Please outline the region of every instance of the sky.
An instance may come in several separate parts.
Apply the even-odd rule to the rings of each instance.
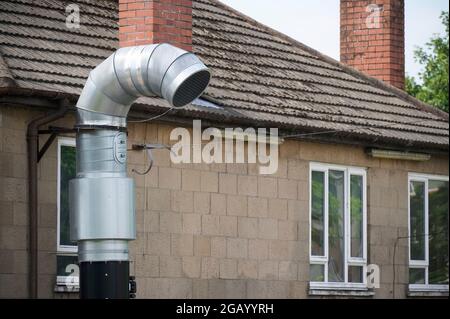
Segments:
[[[339,0],[249,0],[220,0],[224,3],[238,10],[258,21],[286,34],[295,39],[339,61]],[[444,28],[439,17],[442,11],[448,11],[449,5],[448,0],[405,0],[406,40],[406,74],[416,76],[422,69],[420,65],[414,61],[414,51],[416,47],[425,45],[434,33],[444,33]]]

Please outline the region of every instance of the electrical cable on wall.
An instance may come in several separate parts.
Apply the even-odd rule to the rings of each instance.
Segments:
[[[173,152],[170,145],[160,144],[133,144],[131,151],[132,150],[137,151],[146,150],[149,162],[149,166],[148,167],[145,171],[141,172],[135,169],[132,169],[132,172],[142,176],[148,174],[151,170],[153,166],[154,162],[153,153],[152,155],[152,150],[159,149],[165,149],[173,153]]]
[[[393,288],[392,293],[392,298],[395,299],[395,294],[396,290],[395,286],[396,282],[396,266],[395,261],[396,257],[396,253],[399,241],[399,240],[404,239],[410,239],[416,237],[427,237],[439,235],[444,234],[449,234],[446,232],[439,232],[435,233],[427,234],[422,234],[411,236],[401,236],[397,237],[394,245],[393,258],[392,265],[393,263],[393,279],[392,284]]]
[[[152,121],[160,118],[166,115],[175,108],[173,107],[170,108],[161,114],[145,119],[141,120],[129,120],[126,122],[131,123],[144,123]]]

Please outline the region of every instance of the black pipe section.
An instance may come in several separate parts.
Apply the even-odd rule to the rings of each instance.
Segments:
[[[80,262],[80,299],[128,299],[130,294],[130,286],[129,265],[128,261],[104,261],[100,262]]]
[[[40,126],[47,124],[63,117],[67,112],[67,100],[60,100],[60,107],[58,111],[44,115],[33,120],[28,125],[27,131],[28,179],[28,212],[29,216],[28,225],[28,249],[29,253],[28,270],[28,286],[29,298],[37,299],[38,295],[38,187],[37,170],[39,146],[39,136],[38,132]]]

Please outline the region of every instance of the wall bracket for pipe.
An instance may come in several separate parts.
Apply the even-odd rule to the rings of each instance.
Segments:
[[[146,150],[148,155],[149,164],[147,169],[145,171],[141,172],[135,169],[132,169],[132,172],[142,176],[148,174],[151,170],[153,166],[154,162],[153,153],[152,155],[152,150],[159,149],[166,149],[172,152],[171,148],[169,145],[161,144],[133,144],[132,146],[132,150],[137,151],[142,151]]]

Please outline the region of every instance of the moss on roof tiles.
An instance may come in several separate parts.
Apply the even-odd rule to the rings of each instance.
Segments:
[[[448,151],[448,116],[416,101],[402,93],[324,56],[310,48],[259,23],[215,0],[193,0],[193,49],[212,69],[213,79],[203,98],[223,107],[219,110],[208,110],[193,106],[188,107],[190,115],[208,117],[213,121],[238,121],[277,126],[283,129],[304,132],[335,130],[336,134],[324,134],[324,138],[343,139],[380,140],[389,145],[415,145]],[[65,2],[57,0],[6,0],[0,2],[0,54],[0,86],[6,86],[4,79],[22,88],[48,92],[61,92],[78,96],[90,70],[113,52],[118,46],[118,2],[113,0],[71,0],[80,6],[82,23],[80,29],[68,29],[65,25]],[[166,107],[158,98],[140,98],[135,106],[141,110]],[[175,114],[189,113],[181,110]]]

